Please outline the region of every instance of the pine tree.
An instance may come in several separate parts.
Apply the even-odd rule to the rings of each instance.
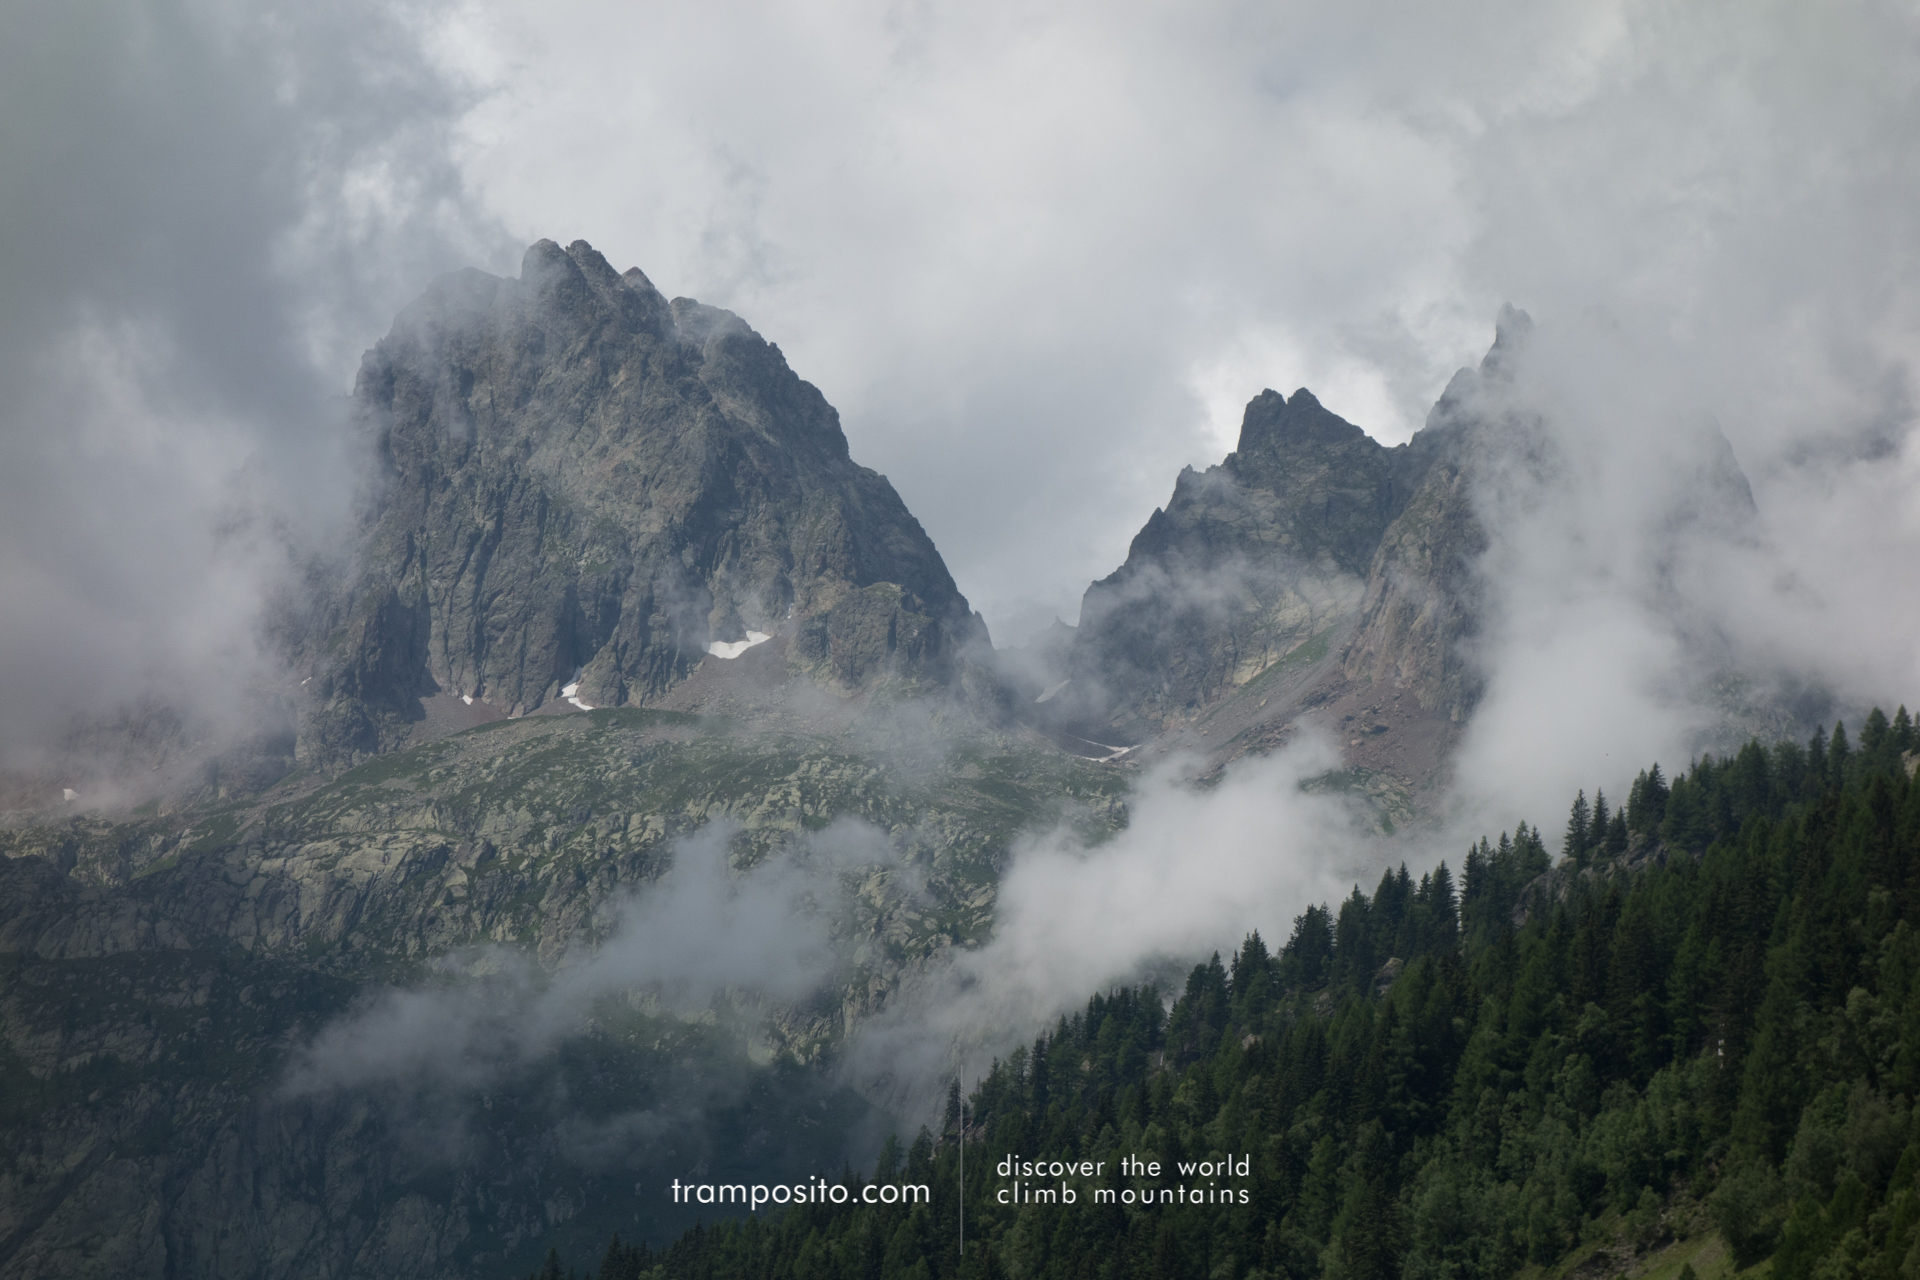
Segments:
[[[1369,982],[1376,967],[1372,932],[1369,927],[1370,903],[1357,886],[1341,904],[1336,921],[1332,968],[1334,982],[1342,986],[1358,986]]]
[[[1519,877],[1516,886],[1516,890],[1551,868],[1551,860],[1539,831],[1523,822],[1516,826],[1514,837],[1514,851],[1518,864]]]
[[[1266,946],[1257,929],[1250,933],[1240,949],[1233,955],[1229,989],[1236,1001],[1242,1000],[1257,974],[1263,974],[1267,971],[1270,957]]]
[[[1657,835],[1664,820],[1669,791],[1657,761],[1650,769],[1642,772],[1636,779],[1631,790],[1628,805],[1627,824],[1631,831],[1642,834]]]
[[[1348,1188],[1342,1209],[1333,1226],[1334,1239],[1328,1271],[1344,1280],[1391,1280],[1398,1275],[1402,1222],[1392,1183],[1393,1165],[1391,1142],[1378,1120],[1373,1120],[1355,1138],[1356,1151],[1348,1177]]]
[[[1699,852],[1711,839],[1713,826],[1708,797],[1702,794],[1705,789],[1696,779],[1701,771],[1696,768],[1695,777],[1677,776],[1667,798],[1665,817],[1659,829],[1661,835],[1671,844]]]
[[[1572,860],[1576,866],[1585,866],[1587,862],[1591,816],[1583,788],[1578,793],[1571,809],[1563,843],[1563,856]]]
[[[1625,810],[1615,811],[1607,832],[1606,847],[1608,854],[1616,857],[1625,853],[1630,842],[1630,833]]]
[[[1886,748],[1914,725],[1896,716],[1832,766],[1834,734],[1821,733],[1817,775],[1799,745],[1699,761],[1672,783],[1649,770],[1623,810],[1597,792],[1587,827],[1588,856],[1628,837],[1625,813],[1665,802],[1664,824],[1711,836],[1709,851],[1600,879],[1576,877],[1565,901],[1514,919],[1514,897],[1547,856],[1536,827],[1470,846],[1460,881],[1461,940],[1444,936],[1453,878],[1442,863],[1417,883],[1394,870],[1371,901],[1357,889],[1340,909],[1303,912],[1276,965],[1251,933],[1230,964],[1197,965],[1169,1020],[1153,987],[1105,993],[994,1068],[973,1096],[985,1170],[1006,1152],[1152,1149],[1165,1161],[1215,1148],[1258,1151],[1250,1205],[1007,1213],[993,1202],[991,1177],[969,1185],[967,1264],[952,1257],[948,1213],[823,1206],[695,1231],[649,1265],[673,1276],[989,1276],[1011,1261],[1037,1279],[1158,1274],[1513,1279],[1527,1261],[1555,1265],[1593,1217],[1615,1213],[1643,1245],[1673,1189],[1701,1197],[1743,1267],[1773,1254],[1778,1277],[1894,1278],[1920,1241],[1920,1145],[1907,1104],[1920,1073],[1920,861],[1920,789]],[[935,1149],[924,1130],[908,1157],[908,1182],[953,1182],[958,1152]],[[1326,998],[1301,997],[1299,976],[1330,960],[1357,979]],[[1232,1029],[1203,1054],[1155,1053],[1216,1029],[1230,988]],[[1370,980],[1394,939],[1407,968],[1384,994]],[[1509,1162],[1515,1134],[1543,1138]],[[1033,1115],[1043,1077],[1049,1114]]]
[[[1427,902],[1439,922],[1440,934],[1433,941],[1431,950],[1448,950],[1453,946],[1458,936],[1459,913],[1452,874],[1443,859],[1432,874],[1431,887],[1428,892]]]
[[[1281,953],[1283,981],[1286,985],[1312,989],[1326,981],[1330,973],[1334,947],[1332,915],[1325,906],[1313,905],[1294,920],[1293,935]]]
[[[1876,706],[1871,711],[1862,726],[1860,746],[1862,753],[1875,759],[1890,743],[1891,726],[1881,709]]]

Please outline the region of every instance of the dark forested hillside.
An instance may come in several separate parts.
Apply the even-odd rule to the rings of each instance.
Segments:
[[[933,1203],[915,1208],[817,1205],[707,1226],[659,1252],[616,1243],[592,1273],[615,1277],[933,1277],[938,1276],[1505,1277],[1604,1241],[1612,1251],[1581,1270],[1610,1276],[1673,1236],[1720,1235],[1725,1269],[1770,1258],[1778,1280],[1910,1275],[1920,1254],[1920,1144],[1910,1106],[1920,1075],[1920,786],[1909,779],[1914,729],[1904,709],[1890,722],[1876,710],[1853,744],[1841,726],[1806,745],[1748,746],[1729,759],[1704,759],[1670,781],[1650,767],[1621,807],[1575,801],[1555,869],[1540,833],[1526,827],[1468,851],[1457,886],[1446,866],[1414,881],[1403,869],[1332,908],[1309,908],[1276,954],[1255,934],[1230,959],[1196,966],[1170,1010],[1152,988],[1106,993],[989,1072],[965,1106],[953,1095],[944,1132],[883,1152],[875,1180],[930,1183]],[[1076,1204],[1002,1204],[1006,1156],[1055,1160],[1157,1160],[1161,1174],[1105,1181],[1133,1192],[1134,1204],[1100,1203],[1084,1187]],[[1221,1156],[1247,1159],[1245,1176],[1195,1180],[1177,1166]],[[959,1257],[956,1182],[964,1129],[967,1254]]]

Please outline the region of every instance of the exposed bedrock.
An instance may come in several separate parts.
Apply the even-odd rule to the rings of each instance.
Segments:
[[[888,678],[942,686],[954,680],[959,650],[986,637],[933,545],[886,478],[853,462],[835,410],[736,315],[683,298],[668,302],[637,268],[620,275],[590,245],[541,242],[528,249],[518,280],[467,270],[437,280],[364,359],[354,397],[375,463],[352,567],[303,621],[296,649],[313,676],[302,750],[311,757],[357,756],[395,745],[423,695],[438,692],[479,699],[510,715],[552,703],[569,683],[589,706],[646,704],[684,678],[714,643],[785,632],[794,671],[839,692],[863,691]]]

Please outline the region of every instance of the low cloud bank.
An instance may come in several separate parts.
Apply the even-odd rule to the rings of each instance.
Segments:
[[[1307,733],[1272,756],[1240,759],[1209,788],[1196,785],[1193,759],[1170,759],[1142,777],[1129,802],[1129,826],[1104,843],[1089,848],[1065,827],[1034,835],[1016,851],[1000,885],[993,939],[932,973],[859,1033],[851,1057],[856,1073],[905,1112],[929,1106],[957,1068],[972,1076],[1098,991],[1176,971],[1215,950],[1229,951],[1255,929],[1277,947],[1290,935],[1293,918],[1311,904],[1344,896],[1356,878],[1377,878],[1388,854],[1357,798],[1324,785],[1339,765],[1338,751],[1323,736]]]
[[[283,1087],[294,1094],[428,1078],[470,1087],[525,1064],[584,1028],[597,1003],[608,997],[640,997],[650,1007],[690,1017],[709,1009],[724,992],[753,1006],[798,1000],[826,984],[842,962],[834,915],[843,907],[847,876],[897,861],[883,834],[861,824],[842,820],[737,876],[729,866],[733,826],[717,822],[676,843],[671,869],[656,883],[630,893],[612,912],[615,922],[606,938],[549,976],[514,951],[494,948],[451,957],[442,963],[445,985],[383,990],[355,1013],[324,1027],[295,1058]]]
[[[1920,694],[1920,602],[1893,586],[1920,552],[1915,443],[1909,435],[1862,446],[1862,423],[1842,430],[1840,414],[1792,434],[1770,415],[1758,421],[1722,418],[1723,390],[1697,381],[1691,367],[1700,354],[1596,312],[1527,331],[1505,361],[1504,376],[1481,383],[1468,410],[1493,426],[1475,501],[1490,544],[1476,571],[1487,592],[1481,631],[1471,655],[1487,681],[1454,765],[1453,828],[1465,838],[1522,819],[1556,825],[1576,789],[1603,787],[1619,799],[1636,772],[1658,759],[1671,774],[1704,752],[1728,752],[1752,735],[1770,742],[1845,717],[1855,722],[1874,702],[1892,706]]]

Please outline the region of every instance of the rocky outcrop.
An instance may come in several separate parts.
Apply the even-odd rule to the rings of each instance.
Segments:
[[[1246,682],[1289,654],[1350,622],[1366,593],[1368,566],[1417,485],[1425,455],[1408,446],[1386,448],[1329,411],[1303,388],[1288,399],[1268,389],[1247,406],[1238,447],[1219,466],[1181,472],[1166,508],[1154,511],[1119,569],[1087,590],[1068,670],[1078,707],[1097,718],[1105,712],[1147,731]]]
[[[1356,628],[1339,661],[1345,678],[1359,684],[1379,683],[1413,693],[1425,710],[1462,722],[1479,698],[1484,677],[1472,658],[1472,643],[1480,629],[1484,595],[1478,564],[1489,543],[1478,509],[1478,485],[1496,470],[1496,459],[1524,429],[1485,414],[1487,383],[1504,378],[1503,368],[1532,324],[1523,313],[1503,310],[1494,344],[1478,370],[1459,370],[1408,447],[1407,471],[1419,475],[1417,486],[1373,553]]]
[[[1677,858],[1697,861],[1700,855],[1675,847],[1656,837],[1636,833],[1626,852],[1614,857],[1596,859],[1584,866],[1564,857],[1553,867],[1522,887],[1511,914],[1512,927],[1518,932],[1531,921],[1549,916],[1554,909],[1568,903],[1577,891],[1583,893],[1601,891],[1612,881],[1627,881],[1655,868],[1664,867]]]
[[[928,537],[884,477],[853,462],[833,408],[738,316],[682,298],[669,303],[637,268],[620,275],[587,243],[529,248],[518,280],[465,271],[438,280],[365,358],[354,395],[376,464],[352,569],[295,628],[313,702],[300,745],[308,758],[355,756],[394,745],[422,696],[442,691],[519,715],[571,694],[590,706],[645,704],[673,686],[721,643],[781,634],[794,671],[845,693],[891,678],[942,685],[952,679],[959,650],[985,635]]]
[[[1408,467],[1422,476],[1404,509],[1382,538],[1368,571],[1368,586],[1355,634],[1341,658],[1343,675],[1355,683],[1410,691],[1429,712],[1464,722],[1478,701],[1486,678],[1475,653],[1494,594],[1481,562],[1489,547],[1488,527],[1524,528],[1509,517],[1551,500],[1578,483],[1526,369],[1535,326],[1526,313],[1506,306],[1498,317],[1495,340],[1479,367],[1457,372],[1409,446]],[[1655,523],[1644,549],[1657,562],[1646,575],[1650,590],[1670,593],[1661,610],[1676,619],[1687,612],[1658,561],[1672,559],[1683,541],[1703,537],[1731,542],[1751,536],[1756,512],[1751,489],[1724,435],[1709,422],[1676,427],[1690,465],[1669,480],[1670,507]],[[1725,661],[1712,635],[1683,636],[1704,671]]]
[[[1295,680],[1267,716],[1281,716],[1315,698],[1375,704],[1383,697],[1410,696],[1419,714],[1458,724],[1470,714],[1484,686],[1475,651],[1488,602],[1480,564],[1489,546],[1487,512],[1552,468],[1552,447],[1539,419],[1510,394],[1533,327],[1526,314],[1506,307],[1499,316],[1495,340],[1479,367],[1457,373],[1411,442],[1387,448],[1327,410],[1304,388],[1289,399],[1265,390],[1248,405],[1237,449],[1215,468],[1182,471],[1170,502],[1148,519],[1119,570],[1088,589],[1065,673],[1072,682],[1057,698],[1078,723],[1146,736],[1186,723],[1279,666],[1320,667],[1319,680]],[[1724,441],[1716,439],[1694,491],[1724,495],[1714,511],[1751,512],[1751,497]]]
[[[1475,564],[1488,542],[1473,507],[1469,471],[1456,456],[1435,460],[1402,515],[1387,532],[1375,554],[1355,633],[1340,660],[1345,676],[1359,682],[1383,681],[1415,693],[1423,706],[1458,722],[1470,710],[1480,690],[1480,676],[1467,647],[1478,628],[1480,593]]]
[[[1285,660],[1331,654],[1351,680],[1391,679],[1397,688],[1413,688],[1426,707],[1470,705],[1475,689],[1463,641],[1473,632],[1473,564],[1486,542],[1475,516],[1465,442],[1472,429],[1445,399],[1411,443],[1387,448],[1326,409],[1304,388],[1287,399],[1268,389],[1248,405],[1237,450],[1206,472],[1182,471],[1169,504],[1149,517],[1120,569],[1088,589],[1070,659],[1071,707],[1085,720],[1146,734],[1193,715]]]

